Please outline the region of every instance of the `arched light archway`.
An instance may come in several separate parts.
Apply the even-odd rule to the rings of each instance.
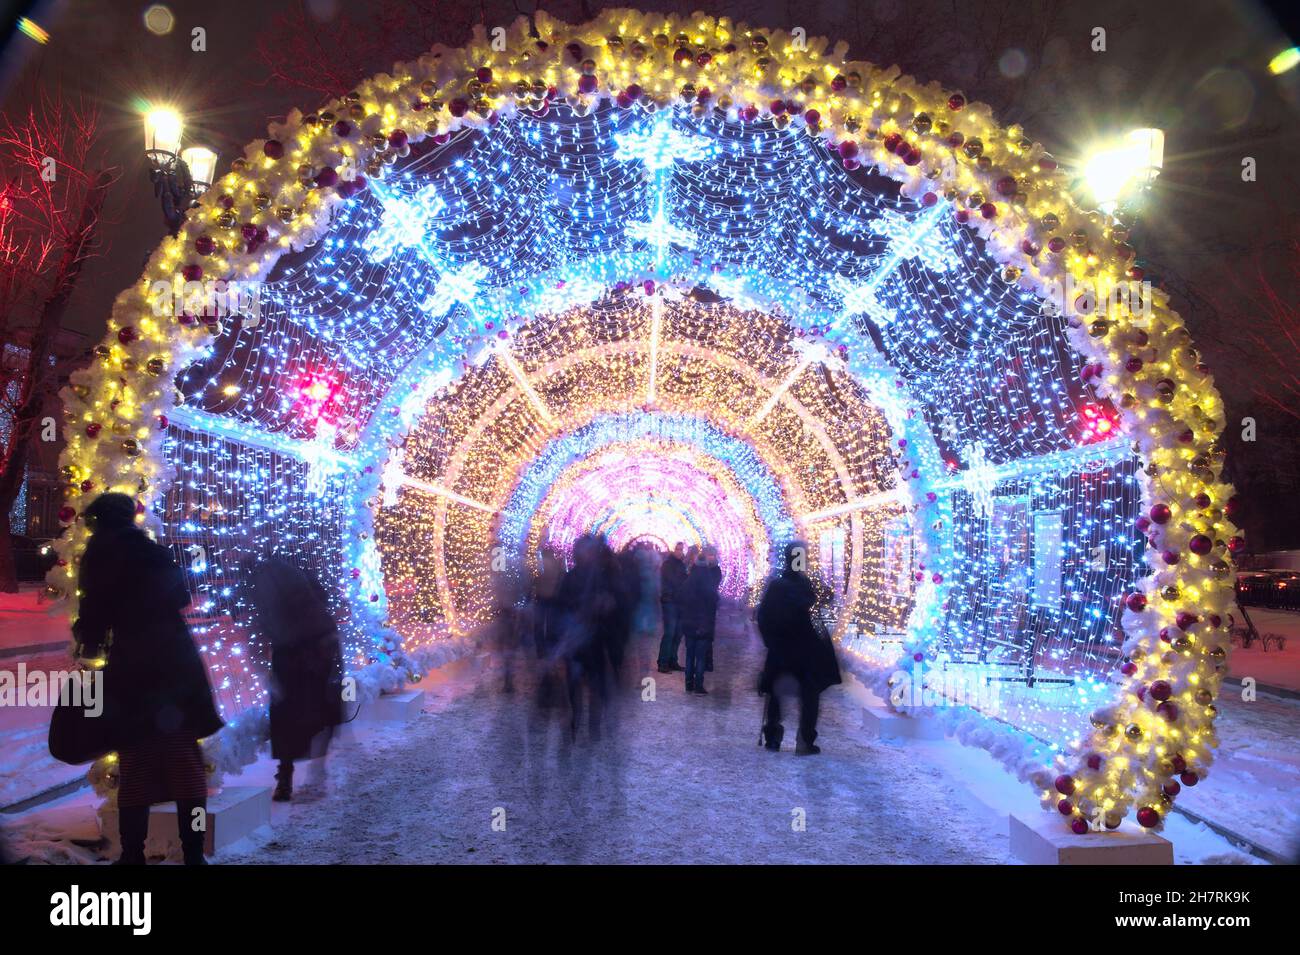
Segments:
[[[333,493],[364,502],[379,494],[387,445],[464,365],[566,303],[596,300],[602,288],[688,295],[701,286],[732,301],[757,301],[838,354],[889,420],[907,521],[870,558],[888,578],[904,567],[916,586],[914,611],[895,643],[900,656],[945,672],[965,666],[1006,667],[1016,691],[1009,701],[1050,748],[995,746],[1076,829],[1095,817],[1115,826],[1134,803],[1143,825],[1158,826],[1179,788],[1204,776],[1215,744],[1213,700],[1225,669],[1232,552],[1241,545],[1230,519],[1231,489],[1220,480],[1223,404],[1162,293],[1113,302],[1105,315],[1073,315],[1067,288],[1085,287],[1103,301],[1140,274],[1120,224],[1074,206],[1063,174],[1042,148],[961,95],[844,58],[846,50],[711,18],[616,11],[575,27],[541,15],[508,28],[503,49],[481,33],[463,50],[442,49],[359,84],[355,92],[308,118],[296,113],[248,149],[115,305],[97,361],[66,390],[67,533],[49,585],[73,604],[85,501],[106,488],[137,494],[151,528],[194,534],[236,513],[240,526],[265,525],[268,512],[337,518],[337,528],[292,540],[341,574],[356,631],[379,641],[364,672],[385,683],[420,665],[366,608],[384,603],[370,507],[331,511]],[[481,198],[466,182],[425,192],[402,185],[421,157],[466,140],[564,172],[531,177],[509,168],[519,195],[493,194],[498,214],[458,217]],[[174,294],[183,281],[257,282],[274,278],[277,320],[235,332]],[[348,251],[330,237],[358,227],[369,266],[388,271],[392,255],[419,257],[421,267],[382,283],[401,294],[379,305],[359,297],[362,273],[315,280]],[[402,394],[400,375],[344,376],[378,354],[405,355],[425,382]],[[1022,704],[1047,668],[1067,693]],[[980,579],[1025,579],[1030,566],[1044,589],[980,587]],[[773,208],[780,198],[815,196],[817,217]],[[258,482],[278,481],[280,498],[249,510]],[[205,610],[216,611],[223,582],[205,579]],[[485,241],[497,252],[485,263],[460,253]],[[847,500],[815,518],[855,513],[864,502]],[[1124,441],[1098,440],[1097,421],[1124,434]],[[280,261],[316,245],[305,266]],[[327,331],[317,319],[326,310],[343,317]],[[221,461],[221,495],[206,486]],[[215,338],[235,351],[207,358]],[[1043,318],[1038,299],[1066,306]],[[1108,646],[1098,634],[1122,628]]]

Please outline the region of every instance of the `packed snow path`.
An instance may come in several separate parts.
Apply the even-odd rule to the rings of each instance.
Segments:
[[[375,739],[337,748],[332,757],[325,797],[292,804],[271,830],[261,830],[247,851],[222,853],[222,863],[895,863],[1009,863],[1005,816],[979,818],[958,780],[901,747],[873,742],[860,732],[861,709],[841,686],[823,694],[818,756],[793,754],[797,704],[792,699],[782,753],[772,753],[757,746],[762,704],[754,689],[763,649],[742,616],[732,611],[720,619],[714,672],[707,675],[708,696],[686,695],[681,674],[656,673],[657,634],[643,633],[630,645],[623,686],[616,690],[597,739],[584,723],[570,740],[567,708],[539,709],[533,673],[519,673],[515,694],[503,694],[499,668],[465,672],[438,690],[416,722]],[[642,679],[655,679],[654,701],[643,700]]]

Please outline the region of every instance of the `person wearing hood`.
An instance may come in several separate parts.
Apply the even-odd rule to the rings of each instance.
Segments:
[[[272,758],[278,762],[273,800],[288,801],[292,798],[294,761],[309,760],[309,781],[316,789],[324,782],[324,759],[335,727],[343,722],[343,666],[339,633],[324,589],[313,576],[283,557],[269,555],[249,570],[247,578],[248,592],[258,629],[271,646],[271,700],[269,709]]]

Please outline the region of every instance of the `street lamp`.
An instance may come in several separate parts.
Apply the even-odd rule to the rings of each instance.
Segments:
[[[150,176],[156,196],[161,201],[164,218],[172,235],[177,235],[187,211],[210,186],[214,176],[218,154],[204,146],[181,147],[184,126],[183,119],[177,111],[168,107],[152,107],[144,113],[145,152],[150,164]]]
[[[1154,128],[1133,129],[1122,137],[1104,144],[1089,154],[1083,164],[1083,179],[1099,209],[1112,215],[1121,202],[1148,186],[1159,174],[1163,166],[1164,134],[1162,130]]]

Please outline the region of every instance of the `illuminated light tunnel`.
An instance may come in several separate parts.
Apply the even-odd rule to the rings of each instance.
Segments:
[[[1076,831],[1126,815],[1158,828],[1179,788],[1206,775],[1215,744],[1213,701],[1225,669],[1233,551],[1232,488],[1221,482],[1223,405],[1164,294],[1112,295],[1141,277],[1121,223],[1075,206],[1065,176],[1042,148],[961,95],[844,58],[844,51],[707,17],[613,11],[576,28],[537,13],[541,44],[521,19],[501,52],[483,40],[396,66],[310,117],[295,112],[248,148],[118,300],[96,363],[65,390],[69,529],[48,583],[74,605],[83,505],[106,488],[138,496],[148,524],[191,569],[196,629],[231,726],[209,744],[218,762],[246,753],[267,697],[252,635],[234,625],[239,561],[271,547],[299,554],[336,591],[353,670],[367,691],[398,686],[454,656],[486,607],[485,569],[496,546],[527,564],[544,540],[566,545],[579,532],[705,540],[723,547],[729,594],[748,600],[778,545],[798,534],[825,589],[846,664],[899,708],[922,715],[900,677],[949,702],[950,729],[994,752]],[[230,316],[174,292],[205,279],[257,283],[256,311]],[[1084,286],[1108,309],[1083,315],[1072,291]]]

